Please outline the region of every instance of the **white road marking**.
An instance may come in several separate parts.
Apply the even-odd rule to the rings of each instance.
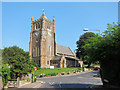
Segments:
[[[49,82],[50,85],[52,85],[56,82]]]
[[[61,88],[61,83],[60,81],[59,87]]]

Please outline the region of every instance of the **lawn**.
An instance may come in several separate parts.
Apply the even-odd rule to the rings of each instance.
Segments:
[[[56,68],[52,69],[46,68],[42,68],[44,69],[40,69],[35,72],[35,75],[39,75],[45,73],[43,74],[50,75],[54,73],[58,74],[64,72],[66,73],[75,71],[76,70],[77,71],[82,69],[80,68]]]

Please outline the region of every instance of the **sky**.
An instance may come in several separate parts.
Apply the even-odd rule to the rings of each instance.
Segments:
[[[46,17],[52,21],[54,15],[55,17],[55,24],[56,40],[57,44],[70,47],[72,50],[73,51],[77,48],[76,45],[76,41],[79,40],[79,37],[86,32],[82,30],[85,28],[92,29],[100,29],[102,34],[107,28],[107,24],[109,23],[111,24],[114,22],[118,22],[118,3],[116,2],[17,2],[3,2],[2,5],[2,49],[10,46],[16,45],[21,48],[25,50],[25,51],[29,51],[30,32],[31,30],[31,18],[33,15],[34,20],[38,19],[42,14],[42,9],[44,9]],[[90,32],[99,33],[96,31],[92,31]]]

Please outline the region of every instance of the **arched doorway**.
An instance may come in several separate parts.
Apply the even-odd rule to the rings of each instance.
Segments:
[[[64,59],[62,63],[62,68],[64,68]]]

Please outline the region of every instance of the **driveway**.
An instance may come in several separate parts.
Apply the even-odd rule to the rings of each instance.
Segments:
[[[97,75],[98,71],[91,71],[89,72],[81,72],[80,74],[74,75],[64,76],[52,77],[38,78],[37,81],[43,81],[46,83],[44,84],[39,88],[87,88],[97,85],[102,85],[102,83],[100,77],[97,77]]]

